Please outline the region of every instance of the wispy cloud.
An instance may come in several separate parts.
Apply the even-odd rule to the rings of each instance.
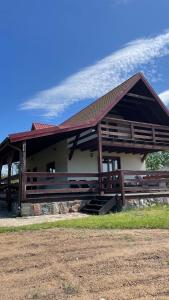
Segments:
[[[135,1],[133,0],[112,0],[112,3],[117,4],[127,4],[132,1]]]
[[[119,84],[135,72],[143,70],[150,80],[157,80],[157,75],[154,67],[156,64],[158,58],[169,55],[169,31],[168,31],[160,35],[150,38],[146,38],[132,41],[119,50],[90,66],[83,69],[69,77],[59,84],[54,87],[39,92],[30,99],[21,104],[20,109],[25,110],[37,110],[38,113],[46,117],[55,117],[66,109],[75,102],[82,101],[86,99],[96,99]]]
[[[166,90],[159,94],[159,96],[167,106],[169,103],[169,89],[167,90]]]

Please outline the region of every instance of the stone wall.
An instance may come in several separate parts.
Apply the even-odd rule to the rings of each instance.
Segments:
[[[76,212],[80,210],[87,202],[83,200],[76,200],[72,201],[68,201],[54,202],[32,203],[21,203],[21,216],[36,216],[40,215],[57,214],[62,214]]]
[[[126,207],[127,209],[134,208],[142,208],[146,207],[153,206],[160,204],[169,204],[169,197],[157,197],[153,198],[147,198],[133,199],[129,199],[128,198]]]

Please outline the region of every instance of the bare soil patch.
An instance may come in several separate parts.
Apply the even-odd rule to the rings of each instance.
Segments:
[[[82,218],[89,216],[87,214],[83,214],[79,212],[70,213],[64,214],[46,215],[36,216],[20,217],[16,217],[16,218],[10,216],[8,212],[8,217],[6,211],[0,211],[0,227],[15,227],[28,225],[33,224],[39,224],[49,222],[53,222],[63,220],[68,220]]]
[[[47,299],[70,300],[97,299],[116,300],[169,299],[169,230],[83,230],[53,229],[51,230],[2,234],[0,236],[0,299],[4,300],[9,299]]]

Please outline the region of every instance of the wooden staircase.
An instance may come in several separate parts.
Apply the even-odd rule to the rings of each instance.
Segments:
[[[81,212],[89,214],[95,214],[100,215],[105,214],[111,211],[115,211],[117,210],[116,205],[117,207],[117,198],[114,196],[108,196],[104,195],[106,196],[97,196],[85,205],[81,210]]]

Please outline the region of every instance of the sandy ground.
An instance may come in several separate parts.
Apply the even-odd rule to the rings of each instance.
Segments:
[[[19,217],[13,218],[15,217],[10,217],[10,215],[7,215],[5,211],[4,215],[1,211],[0,216],[0,227],[9,227],[13,226],[15,227],[32,224],[37,224],[47,222],[51,222],[60,220],[73,219],[73,218],[75,219],[84,217],[88,216],[88,215],[80,213],[71,213],[63,214],[47,215],[35,216],[23,217]]]
[[[0,234],[0,299],[20,300],[29,299],[56,299],[61,300],[72,299],[70,300],[97,299],[116,300],[169,299],[169,230],[124,230],[119,231],[115,230],[107,231],[54,229],[41,231]]]

